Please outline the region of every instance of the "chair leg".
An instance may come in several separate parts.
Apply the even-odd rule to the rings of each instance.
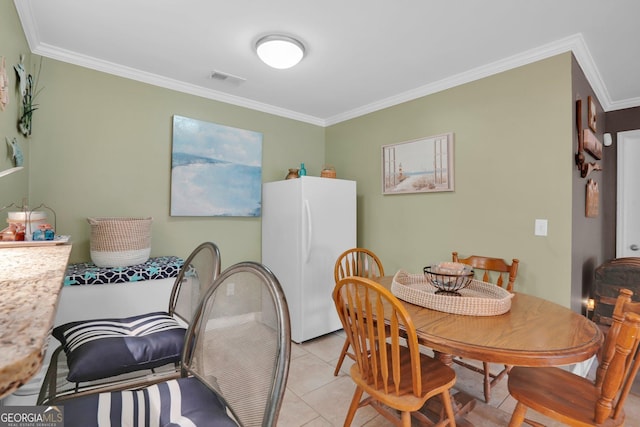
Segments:
[[[482,368],[466,362],[456,357],[452,361],[457,364],[480,374],[483,375],[483,388],[485,400],[486,404],[490,402],[491,394],[491,387],[503,377],[508,373],[505,369],[500,374],[496,376],[491,373],[489,363],[485,362],[482,362]]]
[[[403,411],[401,414],[401,423],[402,427],[411,427],[411,412],[409,411]]]
[[[518,402],[515,408],[509,423],[509,427],[517,427],[521,426],[525,419],[527,408],[524,404]]]
[[[512,366],[508,365],[504,365],[504,368],[499,374],[495,375],[491,375],[493,378],[491,382],[492,387],[497,383],[503,378],[510,373]]]
[[[341,351],[340,356],[335,369],[334,372],[334,376],[337,376],[340,370],[350,345],[349,340],[347,339],[346,338]]]
[[[449,391],[445,391],[440,395],[444,408],[445,414],[448,419],[448,427],[456,427],[455,415],[453,409],[452,401],[451,396]]]
[[[508,375],[511,370],[512,366],[508,365],[504,365],[503,370],[499,373],[495,375],[490,373],[490,368],[489,363],[483,362],[484,374],[484,386],[485,402],[489,403],[491,396],[491,388],[493,387],[507,375]]]
[[[360,387],[356,387],[346,418],[345,417],[344,427],[350,427],[356,412],[359,407],[361,396],[362,398],[363,391]]]

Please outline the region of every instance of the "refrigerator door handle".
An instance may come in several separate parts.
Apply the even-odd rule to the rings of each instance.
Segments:
[[[305,247],[304,261],[305,265],[308,262],[311,248],[312,234],[311,211],[309,204],[309,199],[304,199],[304,205],[306,217],[307,227],[307,234],[306,232],[307,241]]]

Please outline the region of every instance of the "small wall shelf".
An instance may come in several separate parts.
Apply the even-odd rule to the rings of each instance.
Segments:
[[[0,177],[2,177],[18,171],[23,169],[25,167],[21,166],[19,167],[14,167],[9,169],[3,170],[5,171],[0,171]]]

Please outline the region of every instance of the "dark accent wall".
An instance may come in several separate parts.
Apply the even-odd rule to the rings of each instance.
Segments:
[[[613,138],[614,144],[615,146],[617,132],[640,129],[640,107],[635,107],[612,111],[605,113],[605,132],[611,133]]]
[[[608,176],[601,171],[595,171],[583,178],[577,167],[575,157],[567,160],[567,167],[572,167],[572,224],[571,307],[574,311],[585,312],[584,301],[591,296],[595,278],[595,269],[607,259],[611,257],[610,251],[605,250],[604,238],[608,223],[615,220],[615,202],[611,213],[611,206],[604,201],[608,198],[607,182]],[[606,117],[602,107],[593,90],[577,61],[573,57],[572,64],[573,115],[574,121],[573,130],[574,155],[578,150],[578,132],[576,116],[576,101],[581,99],[582,129],[588,128],[588,97],[590,96],[595,100],[596,110],[596,136],[602,143]],[[593,179],[598,184],[599,192],[599,215],[594,218],[586,217],[585,211],[586,195],[586,186],[589,179]],[[606,170],[605,160],[613,155],[609,149],[605,147],[602,160],[597,160],[585,151],[585,162],[598,162]]]

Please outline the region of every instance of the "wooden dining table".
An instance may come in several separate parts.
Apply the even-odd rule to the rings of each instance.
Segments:
[[[538,297],[521,293],[515,293],[511,301],[510,310],[504,314],[488,316],[473,316],[452,314],[430,309],[403,301],[405,307],[409,313],[415,326],[419,343],[432,349],[437,358],[450,366],[454,356],[500,364],[531,367],[569,365],[584,361],[590,358],[597,352],[603,341],[603,334],[599,327],[587,318],[565,307]],[[472,425],[461,418],[475,406],[475,400],[462,393],[454,397],[460,425]],[[393,276],[385,276],[375,280],[390,290]]]

